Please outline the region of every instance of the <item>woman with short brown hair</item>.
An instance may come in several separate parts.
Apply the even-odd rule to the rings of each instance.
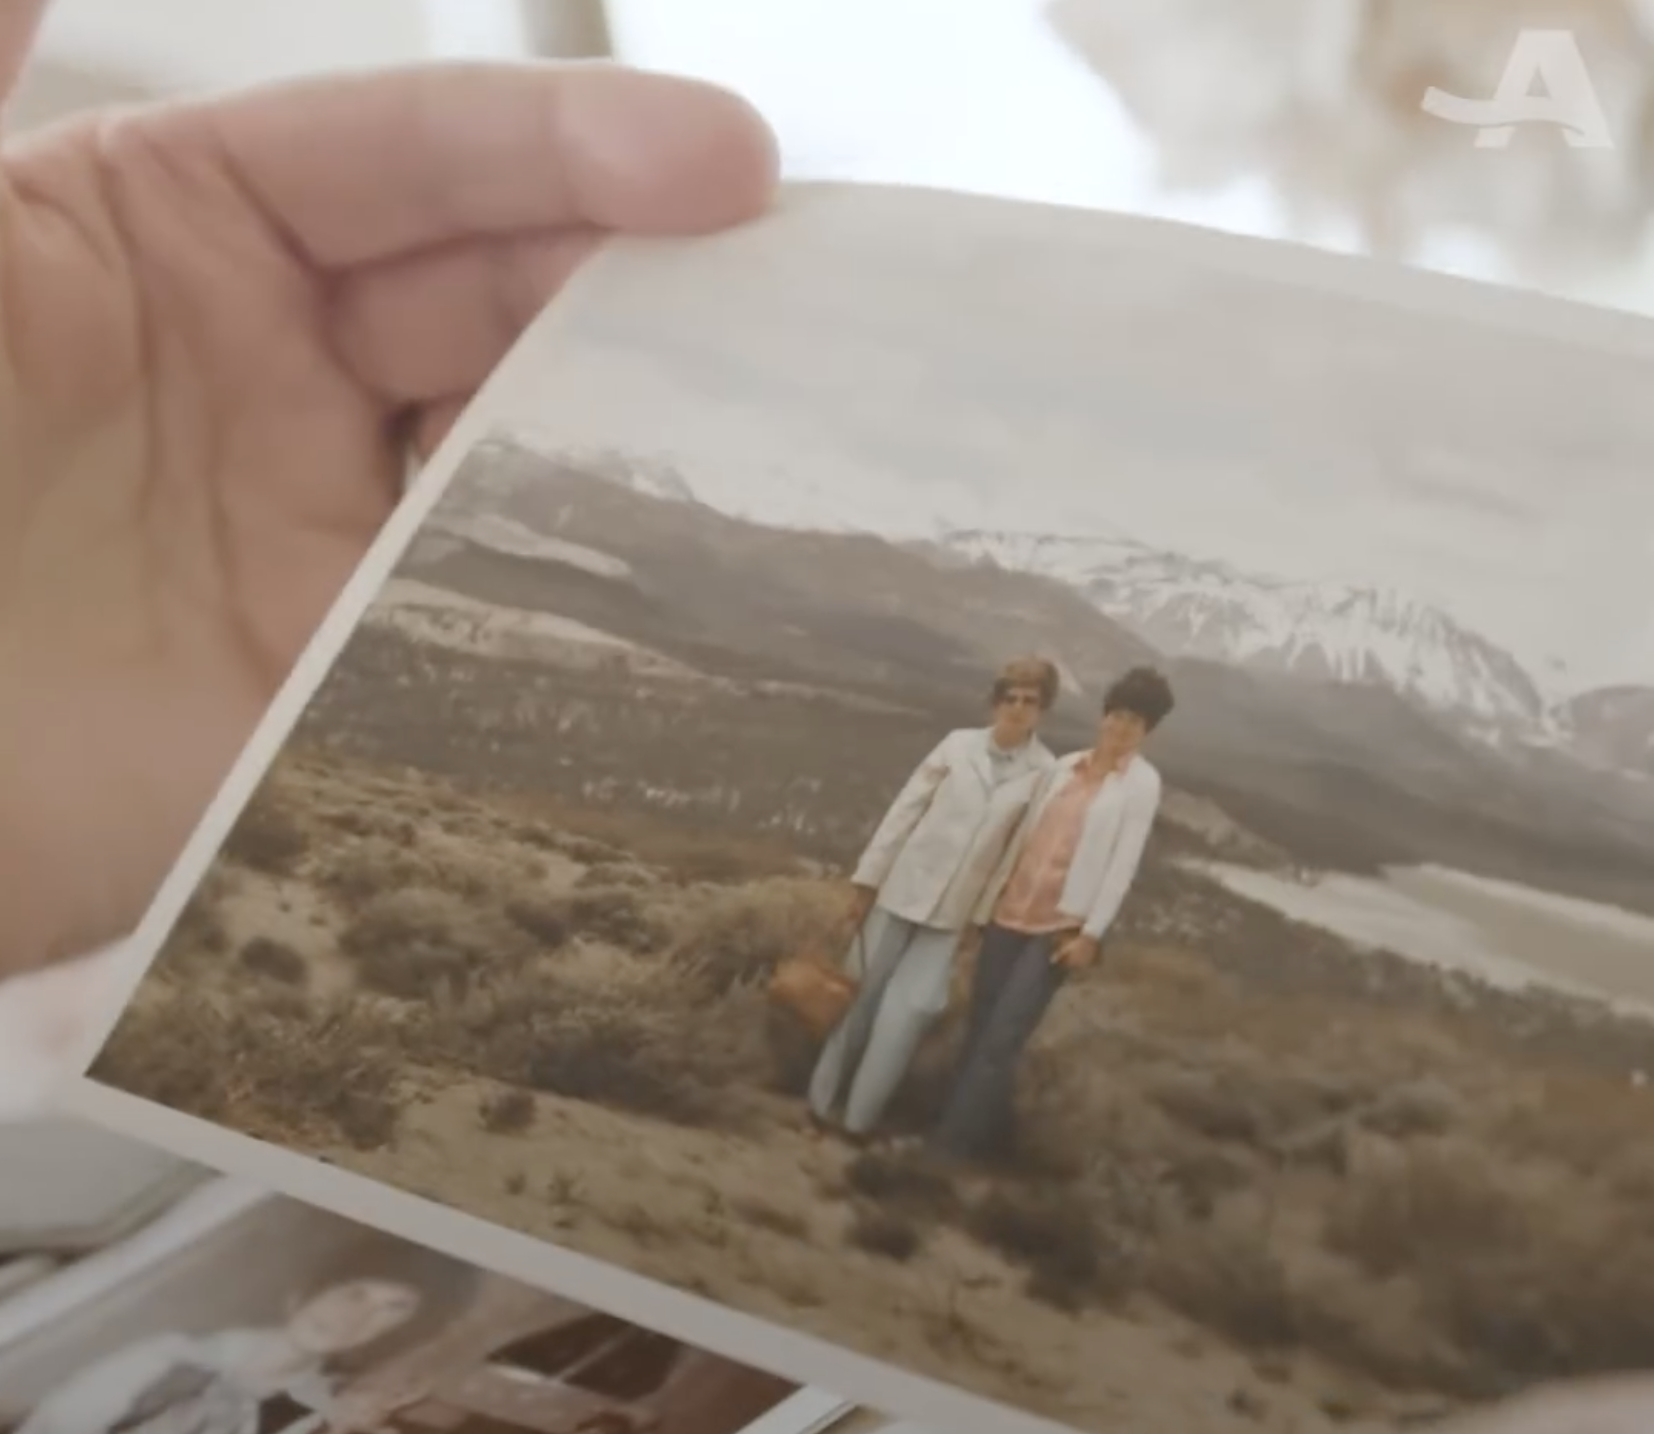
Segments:
[[[1059,675],[1053,663],[1035,657],[1010,663],[998,674],[991,690],[991,724],[953,731],[924,759],[888,809],[853,873],[852,911],[861,984],[856,1000],[822,1050],[810,1088],[810,1110],[818,1128],[830,1128],[842,1103],[844,1132],[859,1139],[874,1130],[927,1030],[946,1006],[959,939],[1022,817],[1037,779],[1055,760],[1035,731],[1059,693]]]

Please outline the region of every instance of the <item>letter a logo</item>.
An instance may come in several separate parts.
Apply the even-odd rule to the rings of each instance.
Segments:
[[[1518,123],[1548,123],[1563,127],[1567,143],[1574,148],[1613,149],[1611,130],[1573,33],[1566,30],[1521,30],[1494,96],[1480,101],[1431,87],[1423,98],[1422,109],[1451,123],[1477,127],[1476,147],[1502,149],[1508,146]]]

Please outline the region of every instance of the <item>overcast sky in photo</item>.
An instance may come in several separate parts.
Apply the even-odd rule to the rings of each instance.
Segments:
[[[1285,578],[1386,586],[1439,606],[1542,671],[1563,661],[1577,686],[1654,680],[1654,363],[1418,306],[1453,281],[1396,276],[1413,309],[1213,265],[1135,220],[891,188],[804,196],[761,224],[660,257],[647,243],[592,267],[501,374],[485,411],[551,446],[620,448],[674,463],[706,502],[757,520],[918,536],[953,528],[1115,535]],[[1255,242],[1191,234],[1201,254]],[[1545,301],[1508,299],[1518,315]]]

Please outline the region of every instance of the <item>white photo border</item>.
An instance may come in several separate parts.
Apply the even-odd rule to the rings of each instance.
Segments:
[[[764,1434],[796,1434],[868,1406],[894,1411],[929,1428],[1003,1434],[1070,1434],[1066,1427],[890,1366],[832,1344],[546,1242],[303,1155],[87,1080],[65,1093],[67,1112],[213,1168],[223,1169],[294,1200],[636,1324],[699,1350],[801,1385],[800,1392],[771,1411],[776,1423],[753,1425]]]
[[[489,1269],[519,1278],[734,1360],[762,1367],[801,1384],[843,1391],[847,1398],[933,1428],[999,1434],[1072,1434],[1065,1427],[633,1273],[424,1200],[403,1191],[101,1085],[87,1074],[191,898],[354,632],[476,445],[501,427],[491,402],[496,370],[419,474],[301,655],[129,942],[110,983],[110,1008],[89,1031],[58,1101],[70,1113]],[[1177,223],[1046,204],[1031,207],[1110,229],[1110,244],[1155,253],[1163,262],[1259,283],[1292,287],[1644,362],[1654,362],[1654,322],[1644,316],[1275,241],[1240,237]],[[605,259],[593,257],[520,339],[500,368],[513,368],[547,326],[588,298]],[[815,183],[788,186],[778,204],[788,211],[889,187]],[[933,190],[939,199],[957,205],[1001,206],[1015,202]],[[633,251],[666,250],[683,240],[627,239],[610,242]]]

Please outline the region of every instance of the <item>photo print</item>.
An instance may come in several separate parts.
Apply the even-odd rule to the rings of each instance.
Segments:
[[[29,1261],[30,1281],[0,1281],[0,1425],[15,1434],[367,1434],[759,1434],[812,1434],[834,1401],[620,1320],[243,1182],[224,1177],[91,1127],[47,1121],[0,1128],[0,1155],[33,1157],[36,1188],[51,1184],[57,1203],[25,1213],[9,1209],[0,1231],[0,1273]]]
[[[964,1392],[980,1426],[1181,1434],[1389,1429],[1481,1406],[1546,1380],[1654,1365],[1654,1097],[1654,413],[1654,345],[1644,324],[1465,283],[1117,217],[912,190],[801,188],[765,221],[713,240],[616,244],[547,311],[465,417],[326,627],[151,915],[147,970],[89,1072],[100,1101],[118,1091],[702,1299],[715,1348],[776,1328],[859,1356],[857,1398],[936,1425],[941,1387]]]

